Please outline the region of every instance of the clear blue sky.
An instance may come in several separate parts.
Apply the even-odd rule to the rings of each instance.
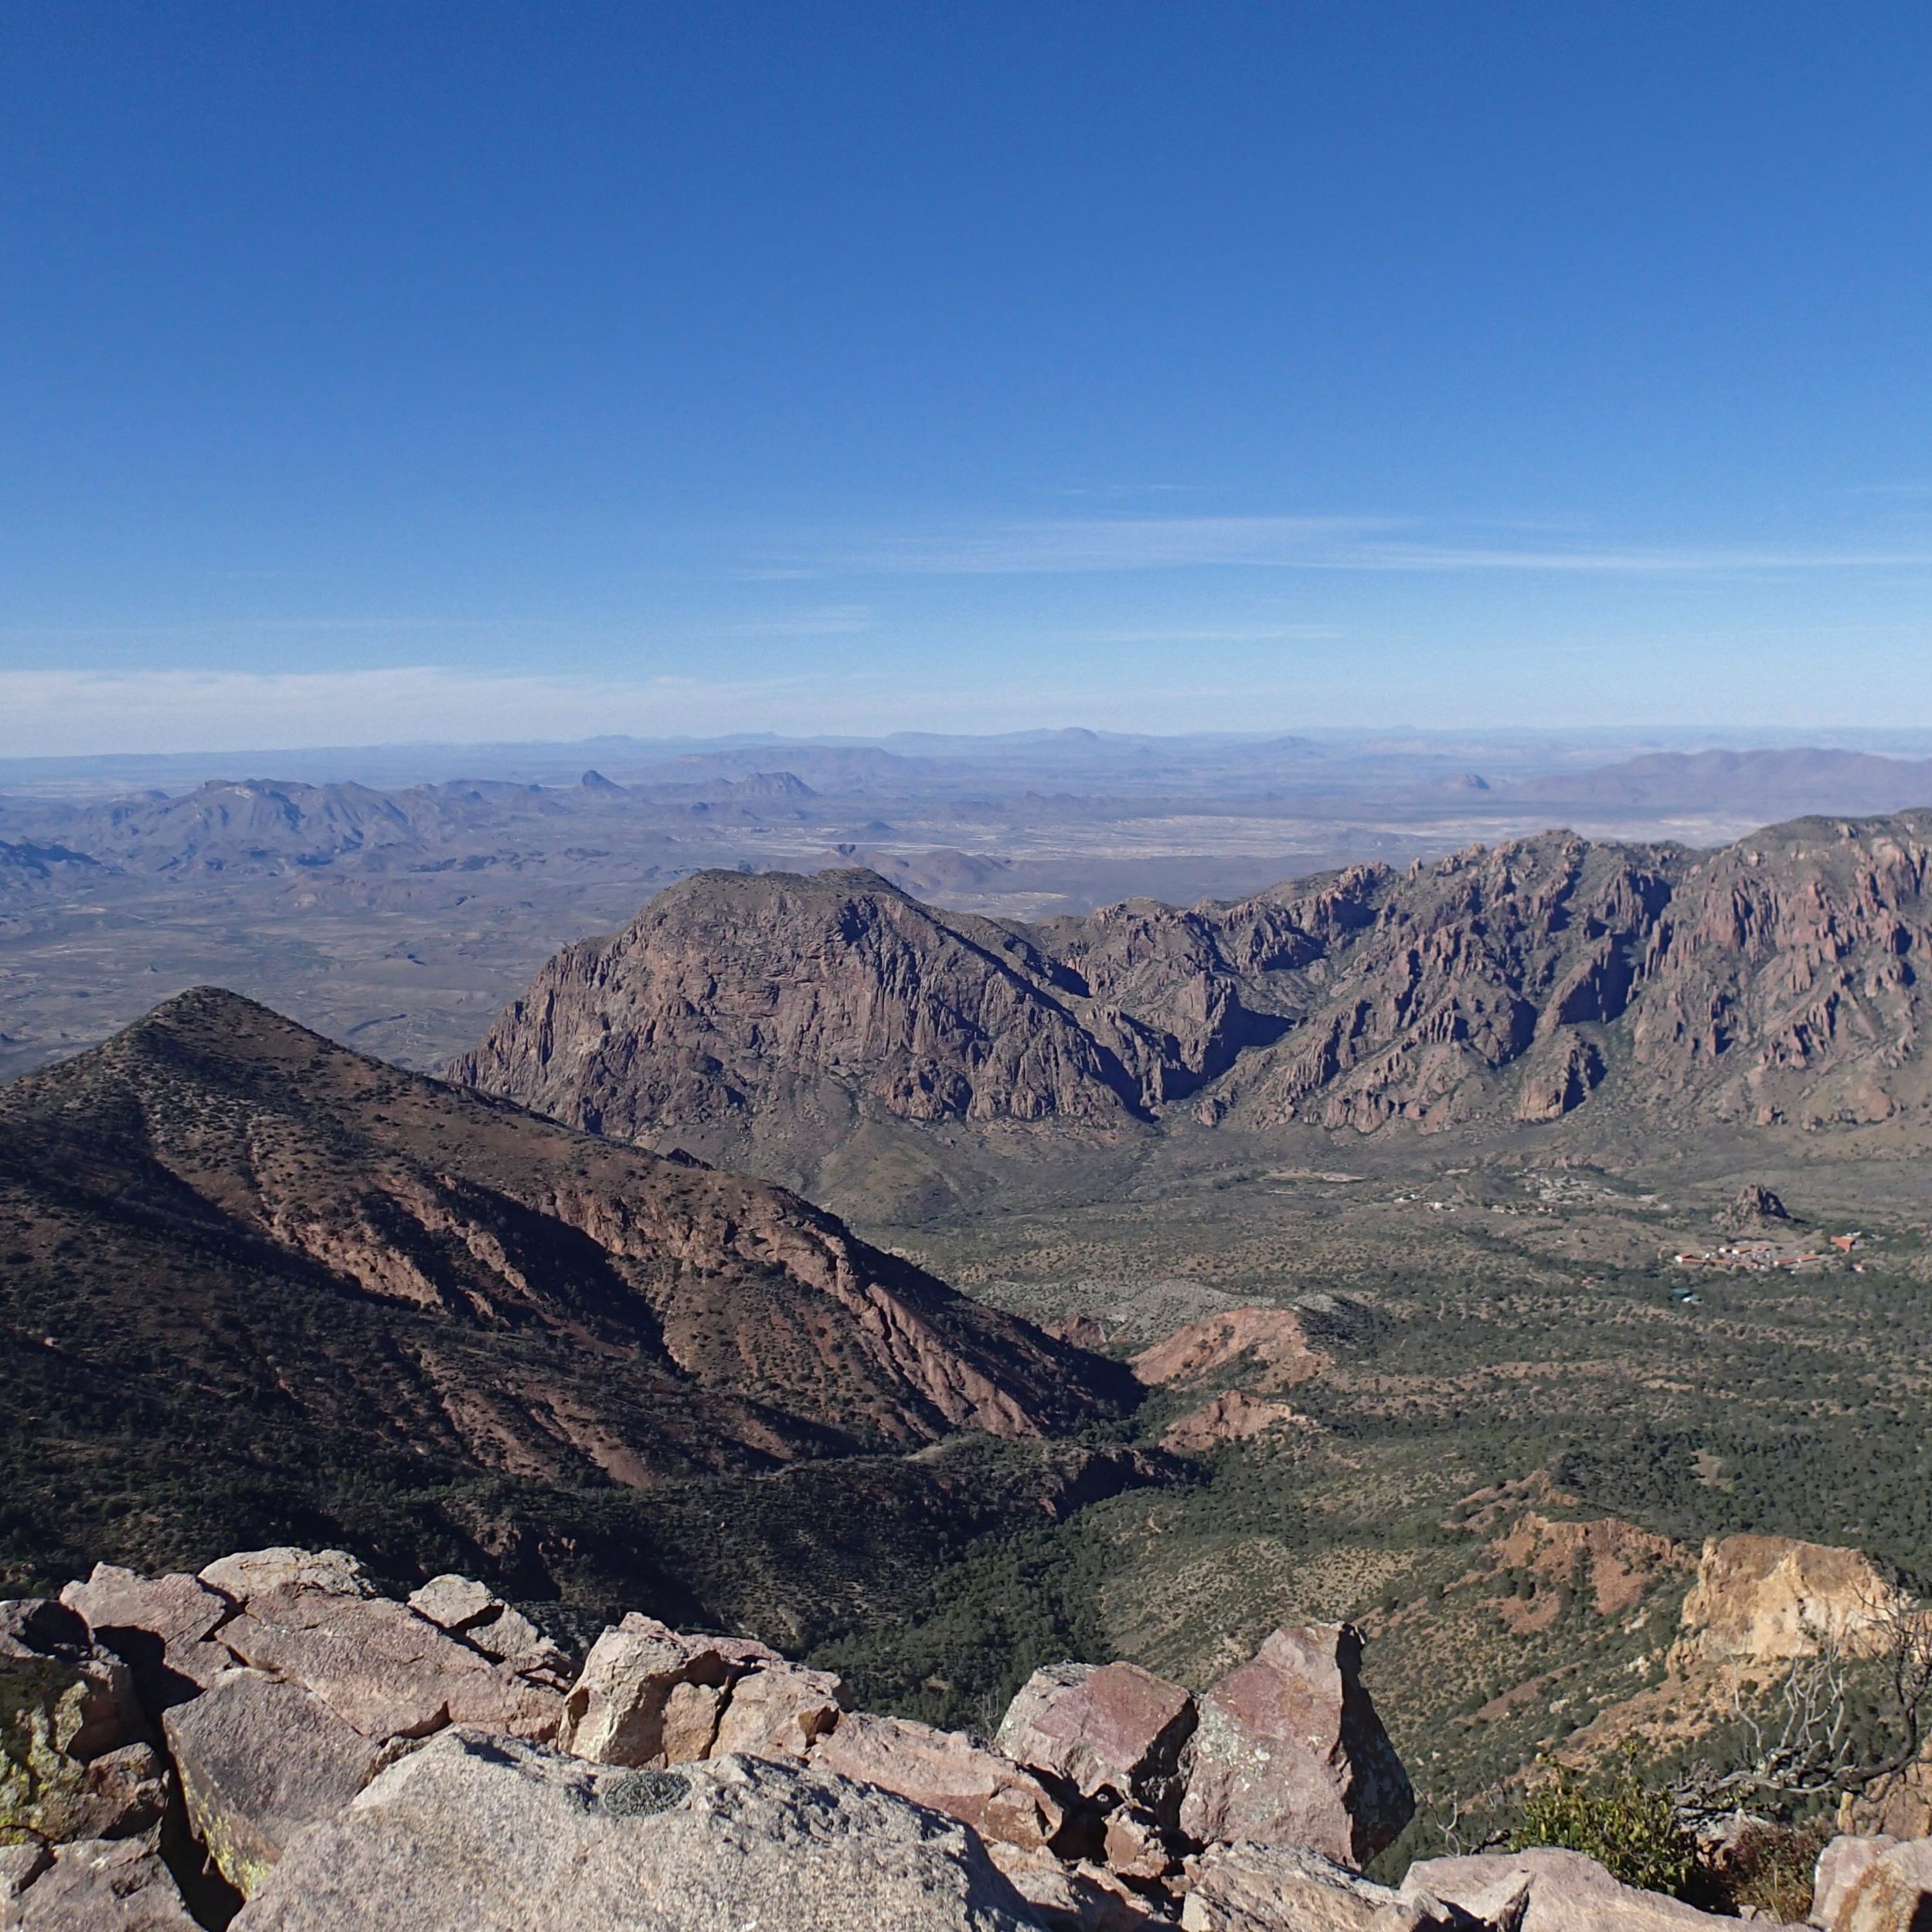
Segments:
[[[1932,14],[1922,5],[988,4],[94,4],[5,0],[0,30],[0,753],[641,730],[1600,721],[1932,723]]]

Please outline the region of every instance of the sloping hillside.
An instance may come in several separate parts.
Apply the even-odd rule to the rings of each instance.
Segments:
[[[1032,1440],[1116,1410],[1131,1397],[1126,1372],[961,1297],[916,1267],[866,1247],[828,1215],[769,1185],[617,1147],[352,1053],[236,996],[206,989],[180,997],[100,1049],[0,1091],[0,1277],[9,1463],[7,1539],[80,1548],[119,1509],[245,1520],[270,1491],[281,1510],[311,1507],[325,1467],[337,1492],[361,1469],[379,1488],[479,1476],[618,1488],[930,1444],[963,1430]]]

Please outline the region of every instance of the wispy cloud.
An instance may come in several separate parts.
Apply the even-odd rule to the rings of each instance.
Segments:
[[[1496,523],[1451,529],[1399,516],[1123,516],[1015,520],[929,532],[883,535],[856,542],[826,541],[818,553],[821,568],[886,575],[1016,576],[1229,567],[1338,572],[1443,573],[1478,572],[1679,575],[1923,568],[1932,565],[1932,547],[1921,545],[1639,544],[1523,540],[1526,526]]]
[[[835,636],[857,634],[872,628],[874,620],[871,611],[861,605],[833,605],[787,613],[782,613],[729,624],[723,628],[726,634],[738,638],[804,636]]]
[[[249,753],[377,745],[566,742],[614,733],[652,738],[760,730],[795,737],[818,733],[880,734],[910,728],[992,730],[1087,722],[1135,729],[1173,721],[1178,706],[1191,705],[1209,723],[1219,698],[1192,677],[1173,689],[1142,689],[1097,695],[1087,682],[986,680],[968,672],[927,682],[890,669],[760,678],[500,675],[423,665],[285,674],[224,670],[0,670],[0,759],[155,752]]]
[[[1336,626],[1298,624],[1281,624],[1244,626],[1189,625],[1183,624],[1159,628],[1087,628],[1066,634],[1067,642],[1107,645],[1168,644],[1256,644],[1334,641],[1348,634]]]
[[[485,674],[432,665],[280,674],[185,669],[126,672],[56,669],[0,672],[0,757],[81,755],[105,751],[251,750],[379,743],[572,739],[610,732],[653,735],[726,729],[733,719],[758,718],[761,726],[812,708],[808,679],[711,679],[665,675],[624,679]]]

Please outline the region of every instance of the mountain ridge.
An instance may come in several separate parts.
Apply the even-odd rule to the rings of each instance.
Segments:
[[[1526,1129],[1611,1110],[1657,1124],[1717,1119],[1750,1128],[1818,1129],[1919,1115],[1932,1099],[1914,1050],[1922,1028],[1915,961],[1932,943],[1932,811],[1866,820],[1801,819],[1711,851],[1592,841],[1561,831],[1408,866],[1359,865],[1234,900],[1177,908],[1139,900],[1036,925],[944,913],[869,872],[696,876],[666,889],[617,934],[566,947],[449,1074],[580,1126],[642,1141],[699,1128],[753,1148],[798,1123],[823,1146],[883,1126],[1115,1141],[1185,1121],[1262,1133],[1298,1126],[1370,1135],[1389,1128]]]

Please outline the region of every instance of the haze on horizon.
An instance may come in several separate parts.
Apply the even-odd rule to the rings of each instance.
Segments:
[[[1490,9],[1100,7],[381,7],[8,9],[5,348],[0,349],[0,757],[755,731],[1283,730],[1366,725],[1666,727],[1814,734],[1932,726],[1932,377],[1925,355],[1932,22],[1906,5]]]

